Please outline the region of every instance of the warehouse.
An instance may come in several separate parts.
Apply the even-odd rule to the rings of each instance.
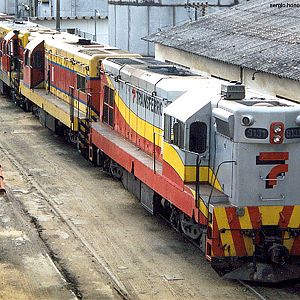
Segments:
[[[250,87],[270,94],[289,99],[300,101],[300,46],[300,27],[299,10],[298,6],[282,7],[272,7],[274,1],[270,0],[265,1],[259,0],[236,6],[221,13],[209,15],[197,21],[153,34],[144,39],[155,43],[155,55],[158,60],[168,61],[194,69],[206,72],[214,76],[228,80],[242,82]],[[292,0],[289,4],[295,4],[297,0]]]

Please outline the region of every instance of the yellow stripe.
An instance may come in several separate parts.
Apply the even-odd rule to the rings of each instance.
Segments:
[[[293,228],[299,228],[300,226],[300,206],[294,206],[293,213],[292,213],[288,227]]]
[[[282,206],[261,206],[260,205],[259,210],[262,216],[262,224],[263,226],[270,225],[278,225],[280,217],[280,212],[282,212],[283,208]]]
[[[288,226],[288,227],[293,228],[299,228],[300,226],[300,206],[294,206],[293,212],[290,219]],[[287,247],[288,250],[291,251],[294,241],[294,238],[289,238],[289,234],[287,233],[286,232],[284,237],[285,239],[283,244]]]
[[[226,230],[224,233],[220,233],[221,241],[223,246],[225,246],[226,245],[224,253],[225,253],[225,256],[236,256],[236,252],[231,232],[230,230]],[[213,209],[216,217],[216,221],[218,225],[218,229],[220,230],[224,228],[229,229],[230,228],[227,217],[225,208],[223,207],[218,207]]]
[[[151,124],[137,116],[134,112],[129,109],[118,94],[116,92],[115,104],[117,107],[122,116],[126,122],[136,133],[145,138],[152,143],[154,142],[153,139],[153,133],[156,132],[160,134],[164,133],[161,129]],[[162,137],[158,135],[157,135],[155,139],[155,142],[160,148],[162,144]]]
[[[30,89],[26,87],[22,82],[20,86],[21,93],[32,102],[41,108],[61,122],[69,128],[71,128],[71,123],[70,118],[69,111],[63,109],[57,106],[49,101],[38,94],[34,92],[34,89]],[[74,116],[74,129],[77,130],[78,126],[78,120],[77,116]]]
[[[245,207],[245,215],[241,217],[239,217],[239,221],[241,226],[241,229],[251,229],[253,228],[252,225],[248,209],[249,208]],[[244,235],[243,237],[248,257],[253,255],[253,243],[251,238],[247,236]]]
[[[199,208],[201,213],[207,218],[208,216],[208,210],[204,203],[204,202],[201,198],[199,201],[200,203]]]
[[[50,92],[57,97],[63,101],[67,104],[70,105],[70,96],[63,92],[52,86],[50,88]],[[87,105],[81,102],[79,102],[79,110],[85,114],[86,112]],[[74,106],[77,110],[78,106],[78,100],[74,99]]]
[[[179,155],[172,145],[166,142],[164,142],[164,146],[163,147],[164,149],[163,154],[163,158],[177,173],[184,182],[184,165]]]
[[[221,191],[223,190],[220,183],[218,179],[215,179],[215,174],[214,174],[212,169],[210,167],[209,172],[209,176],[208,181],[210,185],[214,185],[212,184],[215,183],[214,186],[217,190]]]

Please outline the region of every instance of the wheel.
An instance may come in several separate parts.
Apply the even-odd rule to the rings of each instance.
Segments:
[[[180,213],[180,223],[182,232],[190,238],[194,240],[198,239],[201,235],[202,234],[202,230],[199,224],[195,223],[193,219],[187,216],[183,213]]]

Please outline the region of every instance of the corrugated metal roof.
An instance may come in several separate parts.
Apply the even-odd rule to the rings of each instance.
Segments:
[[[273,0],[251,0],[246,4],[238,5],[221,13],[212,14],[202,18],[195,22],[189,23],[164,31],[156,33],[144,38],[146,40],[188,52],[194,54],[236,65],[300,81],[300,4],[299,0],[281,1],[285,6],[290,5],[295,5],[295,7],[271,7],[272,4],[281,4]]]

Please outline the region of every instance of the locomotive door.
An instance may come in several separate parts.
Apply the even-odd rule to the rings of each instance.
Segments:
[[[223,163],[235,160],[234,159],[234,143],[229,139],[218,133],[216,133],[216,154],[214,164],[214,175],[217,175],[217,180],[219,181],[221,186],[224,193],[230,197],[232,197],[233,193],[233,172],[235,167],[234,163]],[[216,173],[219,168],[218,175]],[[212,177],[211,180],[212,182]]]
[[[114,126],[114,115],[115,97],[115,93],[113,89],[112,89],[106,85],[104,85],[104,90],[103,109],[103,114],[102,121],[108,125],[113,128]]]
[[[24,81],[30,88],[34,88],[36,87],[45,80],[45,67],[44,54],[43,56],[44,50],[44,41],[38,40],[34,40],[29,43],[26,48],[24,52]]]

